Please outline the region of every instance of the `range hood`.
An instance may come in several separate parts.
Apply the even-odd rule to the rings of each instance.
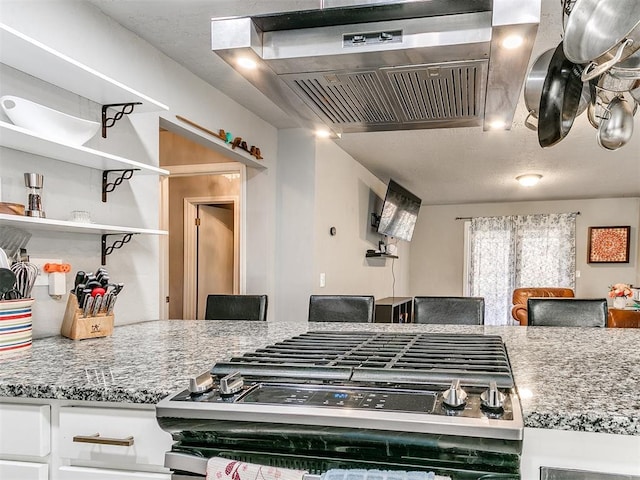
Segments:
[[[525,78],[540,17],[540,0],[424,0],[402,1],[376,0],[322,0],[318,2],[293,1],[273,2],[279,6],[278,12],[253,16],[237,16],[211,20],[212,49],[270,99],[304,127],[329,129],[335,134],[357,132],[481,126],[486,130],[499,123],[509,130]],[[519,36],[523,41],[517,48],[507,48],[504,41]],[[249,61],[256,65],[252,70],[238,66]]]

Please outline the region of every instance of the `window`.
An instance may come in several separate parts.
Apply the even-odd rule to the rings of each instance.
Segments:
[[[543,214],[520,216],[488,217],[478,217],[471,220],[469,231],[469,251],[467,259],[468,289],[470,295],[485,297],[485,324],[498,325],[514,324],[510,313],[512,293],[515,288],[526,287],[560,287],[575,288],[575,213],[567,214]]]

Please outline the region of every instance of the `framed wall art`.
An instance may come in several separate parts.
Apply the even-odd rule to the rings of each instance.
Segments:
[[[628,263],[630,251],[630,226],[607,226],[605,227],[589,227],[588,242],[588,263]]]

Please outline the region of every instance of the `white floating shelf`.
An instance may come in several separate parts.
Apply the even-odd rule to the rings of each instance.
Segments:
[[[249,153],[239,148],[234,149],[228,144],[216,136],[206,133],[190,125],[179,120],[174,121],[164,118],[161,114],[160,119],[160,127],[182,136],[205,147],[221,153],[230,159],[244,164],[250,167],[261,169],[267,168],[262,161],[259,161]]]
[[[6,147],[94,169],[100,170],[139,169],[139,174],[169,175],[170,171],[82,146],[77,146],[61,143],[38,135],[28,130],[0,120],[0,145]]]
[[[168,110],[168,106],[133,89],[57,51],[38,41],[27,36],[4,24],[0,23],[0,62],[98,103],[102,105],[119,103],[142,102],[135,107],[134,113]]]
[[[6,225],[24,229],[30,231],[52,231],[74,233],[97,234],[124,234],[129,233],[136,234],[159,235],[167,235],[169,231],[121,226],[95,224],[93,223],[82,223],[44,218],[31,217],[16,215],[0,214],[0,226]]]

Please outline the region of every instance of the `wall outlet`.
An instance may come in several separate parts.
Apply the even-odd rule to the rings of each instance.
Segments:
[[[320,287],[323,288],[326,286],[326,274],[324,273],[320,273]]]
[[[36,258],[30,257],[29,261],[37,266],[39,271],[34,286],[49,286],[49,274],[43,271],[43,266],[47,263],[62,263],[62,259],[54,259]]]

